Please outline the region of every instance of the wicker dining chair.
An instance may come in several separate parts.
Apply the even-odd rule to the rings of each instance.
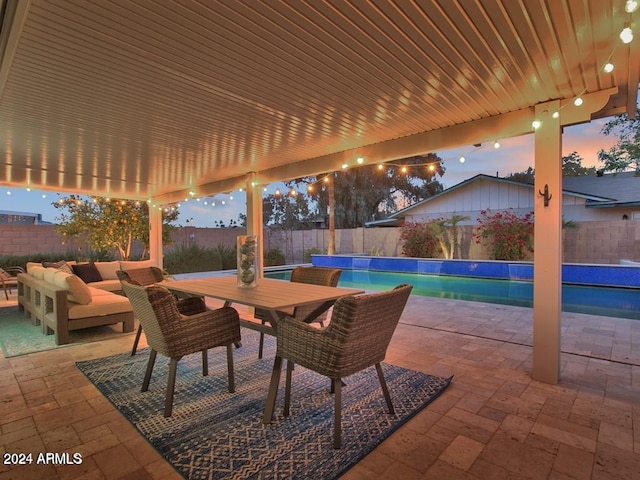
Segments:
[[[202,352],[203,377],[208,375],[208,349],[220,346],[227,346],[228,389],[232,394],[235,390],[233,359],[233,344],[241,339],[238,313],[233,307],[227,307],[203,312],[191,316],[183,315],[178,311],[176,298],[164,287],[135,285],[126,281],[120,281],[124,291],[131,302],[135,315],[143,326],[151,351],[142,387],[143,393],[148,389],[157,353],[170,357],[169,373],[164,412],[165,417],[171,416],[178,361],[184,356],[198,352]]]
[[[319,285],[337,287],[342,270],[335,268],[309,266],[307,267],[295,267],[291,273],[290,281],[294,282]],[[309,305],[298,306],[287,312],[278,312],[279,317],[289,316],[302,320],[321,304],[311,304]],[[267,318],[267,313],[260,309],[256,309],[255,317],[260,319],[263,326],[266,322]],[[313,320],[313,323],[319,323],[323,327],[328,315],[328,311],[326,311]],[[262,359],[263,353],[264,337],[264,333],[260,333],[258,358]]]
[[[152,266],[126,270],[128,271],[118,270],[116,274],[121,283],[123,280],[136,285],[148,286],[163,281],[164,277],[161,269],[157,267]],[[177,308],[182,315],[192,315],[206,311],[207,307],[202,297],[185,297],[177,300]],[[131,355],[135,355],[140,339],[142,332],[142,324],[139,323],[132,348]]]
[[[289,416],[293,365],[297,364],[314,371],[331,379],[331,390],[334,394],[334,432],[333,447],[338,450],[341,445],[341,408],[342,378],[349,376],[371,366],[375,366],[390,415],[394,413],[394,409],[381,364],[385,357],[388,346],[413,287],[408,284],[402,284],[390,291],[356,296],[348,296],[338,299],[334,305],[330,323],[327,328],[318,329],[293,318],[284,318],[279,321],[277,331],[277,349],[263,421],[270,424],[274,412],[280,378],[282,359],[287,360],[284,412],[284,416]]]

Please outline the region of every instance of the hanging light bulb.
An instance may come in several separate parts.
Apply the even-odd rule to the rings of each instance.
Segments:
[[[609,62],[604,65],[603,70],[607,73],[611,73],[614,69],[614,65],[611,63]]]
[[[638,8],[640,3],[636,0],[627,0],[625,6],[625,10],[627,13],[631,13],[635,12]]]
[[[407,173],[407,168],[406,166],[402,166],[401,168],[401,172],[403,173]]]
[[[348,168],[348,164],[344,163],[344,165],[343,163],[341,167],[342,169],[346,169]]]
[[[459,162],[461,163],[465,163],[466,159],[462,154],[459,158]]]
[[[620,36],[620,40],[621,38],[622,42],[626,44],[630,43],[633,39],[633,33],[630,27],[626,27],[621,31]]]
[[[534,129],[538,129],[541,125],[541,121],[537,120],[535,120],[532,122],[532,126]]]
[[[494,149],[499,149],[500,147],[500,143],[496,140],[493,145],[494,147]]]
[[[554,111],[552,114],[552,118],[556,119],[559,118],[559,114],[560,115],[558,111]]]
[[[573,102],[575,106],[581,106],[583,103],[583,99],[581,97],[577,97]]]
[[[360,164],[362,164],[364,162],[364,158],[362,157],[358,157],[357,159],[357,163]]]
[[[281,192],[279,188],[278,187],[275,191],[275,195],[277,196],[281,195]]]

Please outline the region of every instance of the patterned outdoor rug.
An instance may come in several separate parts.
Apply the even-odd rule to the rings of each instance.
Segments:
[[[264,426],[262,419],[275,350],[275,339],[267,336],[264,360],[257,359],[257,334],[243,330],[242,347],[234,351],[236,393],[227,392],[226,349],[220,348],[209,351],[209,377],[201,376],[201,355],[195,354],[184,358],[179,362],[172,418],[163,418],[168,360],[158,355],[149,391],[144,393],[140,392],[149,350],[143,350],[133,357],[127,354],[77,363],[78,367],[164,457],[180,474],[189,479],[217,479],[276,478],[325,479],[336,478],[358,462],[401,425],[435,399],[449,384],[452,378],[441,378],[387,364],[382,364],[396,410],[395,416],[385,412],[386,405],[374,367],[347,378],[343,390],[342,450],[332,449],[333,423],[333,398],[329,391],[329,379],[297,366],[293,372],[291,416],[282,417],[285,375],[283,371],[274,422]]]
[[[30,318],[25,316],[23,312],[19,310],[17,306],[0,307],[0,349],[4,357],[7,358],[74,345],[109,339],[124,335],[133,335],[133,333],[122,333],[122,323],[116,325],[93,327],[70,332],[70,343],[65,345],[56,345],[54,335],[43,335],[41,326],[32,324]]]

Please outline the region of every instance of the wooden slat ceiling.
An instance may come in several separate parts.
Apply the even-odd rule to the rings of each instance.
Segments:
[[[635,17],[624,12],[624,0],[403,0],[399,1],[243,0],[5,0],[0,71],[0,183],[69,192],[101,193],[111,197],[181,199],[188,190],[207,195],[242,185],[248,171],[273,179],[274,172],[295,176],[340,168],[335,162],[364,147],[373,148],[432,132],[483,119],[495,119],[496,126],[508,112],[530,111],[535,104],[618,87],[601,116],[635,109],[640,64],[637,42],[624,46],[618,36],[626,22],[634,26]],[[616,63],[614,73],[605,73],[601,68],[609,58]],[[424,144],[424,154],[440,145]],[[503,126],[503,136],[516,133]]]

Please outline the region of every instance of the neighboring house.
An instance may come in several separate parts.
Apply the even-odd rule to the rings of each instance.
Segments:
[[[405,222],[423,222],[442,217],[447,218],[455,214],[469,217],[468,221],[462,222],[458,225],[474,225],[482,210],[503,211],[511,208],[520,215],[534,211],[534,185],[481,174],[466,180],[435,195],[402,210],[383,220],[368,222],[366,227],[398,226]],[[605,220],[640,219],[640,177],[631,172],[599,176],[563,177],[563,216],[566,221],[573,220],[578,222]],[[551,191],[552,201],[557,201],[557,193]]]
[[[12,211],[0,210],[0,224],[21,225],[44,225],[42,224],[50,225],[50,222],[42,221],[42,215],[37,213],[20,212]]]

